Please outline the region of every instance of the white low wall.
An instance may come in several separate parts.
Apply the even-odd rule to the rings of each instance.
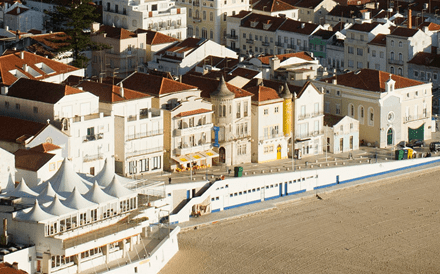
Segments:
[[[235,207],[242,206],[288,195],[292,195],[316,189],[326,188],[338,184],[342,184],[357,180],[368,178],[387,173],[396,172],[410,168],[431,163],[440,162],[440,157],[431,157],[427,158],[422,158],[398,161],[394,161],[353,166],[345,166],[328,168],[271,174],[256,176],[248,176],[217,181],[201,196],[193,198],[176,214],[170,216],[170,222],[173,224],[189,221],[192,205],[202,203],[208,196],[211,200],[211,208],[212,212],[229,209]]]

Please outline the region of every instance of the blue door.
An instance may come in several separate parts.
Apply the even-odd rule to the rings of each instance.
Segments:
[[[280,183],[279,186],[279,195],[282,196],[283,196],[282,187],[282,183]]]
[[[190,198],[190,190],[187,190],[187,200],[191,199]]]
[[[288,182],[285,182],[285,194],[287,197],[288,193]]]
[[[336,178],[336,183],[339,184],[339,175],[337,175]]]

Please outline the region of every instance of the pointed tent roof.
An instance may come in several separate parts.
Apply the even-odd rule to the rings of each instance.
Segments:
[[[26,198],[35,198],[39,194],[29,188],[25,182],[24,179],[22,179],[18,186],[12,191],[8,192],[7,195],[10,196]]]
[[[285,82],[283,88],[282,93],[280,95],[282,98],[287,99],[292,98],[292,95],[288,86],[287,82]]]
[[[42,208],[48,213],[54,215],[60,216],[68,214],[72,212],[76,212],[76,210],[68,207],[61,203],[61,202],[58,195],[55,195],[53,200],[51,204],[48,206]]]
[[[64,201],[62,201],[62,204],[70,208],[77,209],[81,209],[93,207],[97,206],[97,204],[90,201],[83,197],[75,187],[72,192],[68,198]]]
[[[122,197],[129,196],[135,194],[135,192],[128,189],[121,185],[121,184],[116,176],[114,176],[112,181],[111,182],[104,190],[104,192],[112,196],[120,198]]]
[[[53,188],[50,182],[45,183],[45,185],[46,185],[43,190],[37,197],[38,200],[47,201],[52,201],[57,194]],[[63,200],[66,198],[62,198]]]
[[[91,181],[97,181],[99,185],[105,187],[109,185],[114,177],[117,176],[118,180],[125,183],[132,182],[133,180],[126,178],[120,176],[114,173],[114,171],[111,167],[110,163],[105,158],[105,162],[103,167],[101,171],[93,177]]]
[[[84,193],[84,198],[95,203],[105,203],[116,199],[116,198],[111,196],[103,191],[96,181],[95,182],[91,189],[85,194]]]
[[[58,193],[63,196],[69,195],[71,191],[75,188],[81,193],[86,193],[89,189],[91,187],[91,183],[83,179],[74,171],[73,164],[65,158],[61,166],[58,171],[54,174],[52,178],[42,184],[41,184],[34,188],[34,191],[41,192],[46,185],[48,181],[50,181],[54,190]]]
[[[58,217],[44,211],[40,206],[37,199],[34,204],[34,205],[31,210],[27,211],[26,212],[27,208],[17,213],[15,217],[15,219],[23,221],[32,222],[38,222]]]
[[[13,174],[9,173],[7,185],[6,188],[1,192],[5,193],[15,190],[15,183],[13,179],[12,180],[12,175]]]
[[[227,99],[231,99],[235,98],[235,94],[229,90],[227,86],[226,87],[226,82],[223,76],[222,76],[218,87],[217,90],[212,93],[211,92],[211,97],[219,97]]]

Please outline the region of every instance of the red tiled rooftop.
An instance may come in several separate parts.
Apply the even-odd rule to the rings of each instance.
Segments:
[[[118,28],[110,26],[104,25],[102,25],[99,30],[98,33],[106,33],[106,37],[122,40],[123,39],[131,38],[135,38],[137,36],[135,33],[122,28]]]
[[[283,61],[289,58],[295,57],[303,59],[307,61],[312,61],[315,59],[309,55],[305,52],[298,52],[296,53],[291,53],[276,55],[280,61]],[[274,57],[274,55],[270,55],[268,56],[258,57],[259,60],[264,64],[269,65],[269,63],[270,59]]]
[[[138,33],[142,33],[146,32],[147,33],[146,38],[147,39],[146,43],[150,45],[155,45],[174,42],[179,41],[179,40],[170,36],[155,31],[139,29],[134,32]]]
[[[212,110],[204,109],[196,109],[198,110],[194,110],[178,113],[180,114],[175,115],[175,117],[185,117],[194,115],[199,114],[205,113],[212,112]]]
[[[60,149],[61,149],[61,147],[57,145],[50,143],[45,142],[30,149],[31,150],[40,152],[44,152],[44,153],[55,150]]]
[[[261,102],[278,99],[281,99],[278,94],[275,90],[269,87],[258,85],[259,86],[254,86],[247,89],[247,90],[255,95],[252,100],[255,101]]]
[[[92,81],[84,81],[76,87],[82,87],[84,91],[87,91],[99,97],[99,102],[114,103],[129,100],[144,98],[151,97],[150,95],[137,91],[127,88],[123,86],[124,92],[124,97],[121,96],[121,90],[120,86],[94,82]]]
[[[19,149],[14,153],[15,157],[15,164],[16,168],[18,168],[33,171],[37,171],[53,158],[56,154],[47,153],[39,151],[33,150]]]
[[[40,123],[21,119],[10,117],[4,116],[0,116],[0,126],[3,130],[0,131],[0,140],[11,142],[17,142],[19,138],[21,140],[24,135],[25,140],[26,139],[32,136],[35,136],[41,131],[48,126],[48,124]]]
[[[274,12],[298,9],[293,6],[292,5],[280,0],[263,0],[265,1],[260,1],[255,4],[252,9],[255,10],[259,10],[269,12]]]
[[[415,35],[419,30],[417,29],[412,29],[401,27],[397,27],[392,31],[390,35],[398,36],[403,37],[411,37]]]

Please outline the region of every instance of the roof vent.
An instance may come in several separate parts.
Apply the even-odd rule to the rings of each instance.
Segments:
[[[22,59],[23,61],[24,57],[24,51],[21,51],[20,54],[20,59]]]
[[[305,27],[305,23],[301,23],[301,29],[304,29]]]
[[[358,75],[361,71],[362,70],[358,70],[353,73],[356,75]]]

